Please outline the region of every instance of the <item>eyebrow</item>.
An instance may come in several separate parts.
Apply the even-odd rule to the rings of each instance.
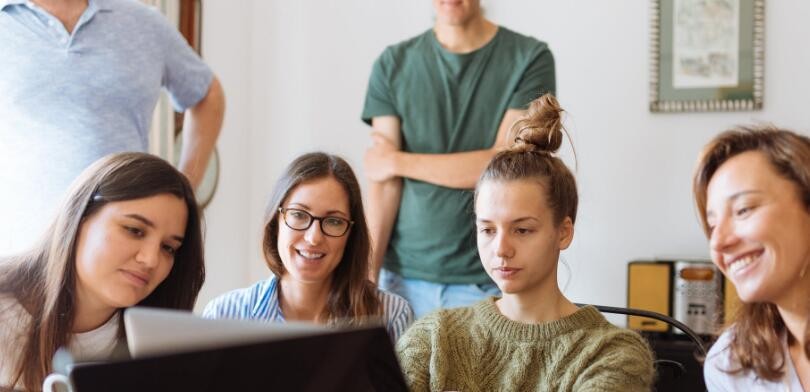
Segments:
[[[333,215],[335,214],[339,214],[343,215],[347,217],[350,215],[340,210],[330,210],[326,212],[325,216]],[[311,209],[310,207],[304,204],[300,203],[291,203],[288,205],[293,206],[297,206],[308,211],[308,212],[312,210]]]
[[[150,220],[143,216],[138,214],[125,214],[124,216],[141,222],[147,226],[153,228],[155,228],[155,224]],[[183,242],[184,238],[185,237],[174,235],[170,237],[181,243]]]
[[[523,217],[512,220],[510,223],[521,223],[529,220],[533,220],[537,221],[540,219],[533,217]],[[476,221],[483,223],[491,223],[491,221],[486,219],[480,219],[480,218]]]
[[[763,191],[757,190],[744,190],[734,194],[729,197],[728,198],[729,201],[732,201],[746,195],[751,194],[763,193]]]

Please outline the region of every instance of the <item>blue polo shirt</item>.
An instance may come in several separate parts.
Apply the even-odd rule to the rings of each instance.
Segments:
[[[109,153],[125,151],[145,151],[148,147],[148,133],[153,112],[162,87],[167,90],[176,109],[182,111],[197,104],[207,93],[213,74],[165,17],[155,9],[133,0],[91,0],[72,32],[68,32],[58,19],[30,1],[0,0],[0,255],[25,249],[42,233],[71,181],[90,163]]]

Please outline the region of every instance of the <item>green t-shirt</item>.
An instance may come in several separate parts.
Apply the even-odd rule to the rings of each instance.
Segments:
[[[504,114],[508,108],[525,109],[529,102],[547,92],[555,93],[555,71],[553,57],[546,43],[499,27],[495,37],[483,47],[471,53],[457,54],[449,52],[442,47],[431,30],[411,39],[386,48],[373,66],[362,117],[369,124],[374,116],[396,115],[401,121],[402,151],[438,154],[487,149],[493,145]],[[491,282],[480,264],[477,252],[471,190],[458,190],[404,178],[400,205],[385,257],[384,267],[405,277],[443,283],[459,284]]]

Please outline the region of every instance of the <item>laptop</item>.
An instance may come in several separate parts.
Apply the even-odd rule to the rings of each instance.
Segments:
[[[161,310],[148,310],[133,308],[124,315],[128,338],[137,341],[130,344],[134,360],[78,365],[70,372],[71,381],[77,392],[112,391],[219,391],[228,390],[251,391],[281,390],[288,391],[407,391],[407,386],[386,330],[380,326],[336,330],[309,324],[274,324],[229,320],[204,320],[189,313]]]
[[[229,346],[244,343],[275,340],[317,334],[331,331],[326,326],[309,323],[273,323],[245,320],[223,319],[205,319],[195,316],[191,312],[143,307],[134,307],[125,310],[123,318],[127,336],[127,344],[131,358],[139,358],[157,355]]]

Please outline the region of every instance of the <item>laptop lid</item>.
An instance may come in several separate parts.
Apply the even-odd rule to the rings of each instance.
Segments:
[[[127,392],[132,391],[258,391],[276,390],[291,391],[406,391],[407,387],[390,340],[384,328],[379,327],[326,331],[313,335],[276,339],[275,340],[173,354],[168,354],[110,363],[79,365],[70,373],[71,381],[78,392],[111,391]]]
[[[204,319],[184,311],[139,307],[132,307],[124,311],[124,321],[127,337],[127,343],[130,355],[134,358],[228,346],[240,344],[310,335],[324,332],[328,330],[325,326],[308,323],[273,323],[244,320],[220,319]]]

